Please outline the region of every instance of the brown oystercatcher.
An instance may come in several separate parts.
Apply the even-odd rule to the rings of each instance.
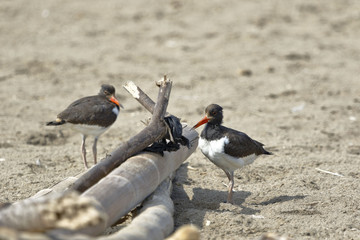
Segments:
[[[216,104],[210,104],[205,110],[205,117],[196,124],[193,128],[196,128],[206,123],[207,123],[201,134],[199,141],[199,147],[204,155],[212,162],[223,170],[226,174],[229,180],[227,203],[233,203],[234,171],[237,169],[249,164],[253,163],[258,156],[264,154],[270,155],[273,154],[267,151],[263,148],[264,144],[252,139],[244,133],[222,126],[223,114],[222,107]]]
[[[97,141],[100,135],[106,131],[115,121],[122,105],[119,102],[115,97],[115,88],[111,85],[103,84],[98,95],[85,97],[78,100],[69,105],[65,110],[58,114],[57,119],[54,121],[49,122],[45,125],[64,125],[62,124],[70,125],[71,128],[81,133],[82,135],[82,139],[81,150],[84,163],[86,170],[88,167],[86,157],[85,141],[88,135],[92,136],[94,137],[93,150],[94,164],[97,164]]]

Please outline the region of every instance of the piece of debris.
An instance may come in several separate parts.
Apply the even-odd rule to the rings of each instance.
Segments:
[[[191,166],[187,166],[187,169],[194,171],[198,171],[198,169]]]
[[[286,90],[280,93],[271,93],[268,95],[266,96],[269,98],[275,99],[281,97],[285,97],[292,96],[297,94],[297,91],[295,90]]]
[[[150,146],[144,149],[146,151],[158,153],[162,155],[163,157],[163,152],[166,151],[176,151],[180,148],[180,144],[189,148],[190,148],[190,144],[188,139],[183,136],[182,135],[182,129],[183,127],[180,121],[180,119],[172,115],[169,116],[164,118],[165,122],[167,126],[168,134],[162,139],[156,142],[155,142]]]
[[[40,159],[37,159],[36,161],[36,165],[41,166],[42,165]]]
[[[299,112],[303,110],[306,104],[305,103],[301,103],[301,104],[292,108],[291,107],[291,112],[294,113]]]
[[[289,238],[285,236],[279,236],[278,234],[272,233],[265,233],[267,234],[263,234],[259,239],[260,240],[288,240]]]
[[[300,54],[302,53],[290,53],[286,55],[285,54],[285,59],[293,61],[303,60],[304,61],[308,61],[312,58],[311,57],[308,53]]]
[[[354,116],[350,116],[349,119],[351,121],[356,121],[358,119]]]
[[[249,69],[239,69],[239,71],[238,72],[240,76],[244,76],[248,77],[252,76],[253,72]]]
[[[270,73],[274,73],[275,72],[275,68],[270,66],[267,68],[267,72]]]
[[[331,172],[326,170],[318,169],[320,168],[315,168],[316,170],[321,172],[333,175],[341,177],[343,177],[345,176],[338,173]]]

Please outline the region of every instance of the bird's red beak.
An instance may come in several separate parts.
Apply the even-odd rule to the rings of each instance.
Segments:
[[[120,106],[120,104],[118,100],[113,96],[111,96],[110,101],[114,103],[118,106]]]
[[[204,118],[200,120],[197,124],[193,126],[193,129],[195,129],[200,126],[208,122],[209,120],[209,119],[206,115]]]

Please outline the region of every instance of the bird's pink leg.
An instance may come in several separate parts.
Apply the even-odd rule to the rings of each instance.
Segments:
[[[232,172],[224,170],[224,171],[226,174],[229,180],[228,188],[228,192],[227,203],[229,203],[233,204],[233,195],[234,179],[234,174],[233,170]]]
[[[97,145],[98,137],[95,137],[92,150],[93,150],[94,163],[96,166],[97,162]]]
[[[234,176],[233,172],[230,172],[229,187],[228,193],[228,197],[227,202],[233,204],[233,194],[234,180]]]
[[[86,150],[85,145],[86,135],[82,135],[82,141],[81,148],[82,156],[85,168],[85,169],[89,169],[88,168],[86,157]]]

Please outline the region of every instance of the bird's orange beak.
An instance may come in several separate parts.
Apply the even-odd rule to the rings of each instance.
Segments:
[[[114,103],[118,106],[123,108],[123,107],[119,102],[114,96],[111,96],[110,101]]]
[[[209,119],[206,115],[204,118],[200,120],[197,124],[193,126],[193,129],[195,129],[200,126],[208,122],[209,120]]]

